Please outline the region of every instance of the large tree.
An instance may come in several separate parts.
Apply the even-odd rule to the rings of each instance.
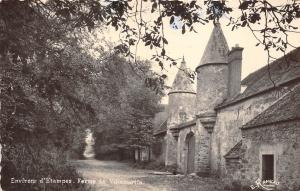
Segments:
[[[35,8],[28,6],[27,2],[10,1],[0,3],[1,15],[1,49],[0,64],[1,90],[0,123],[2,151],[1,187],[6,190],[83,190],[85,186],[73,184],[47,184],[43,183],[29,184],[11,184],[11,178],[39,179],[43,178],[64,179],[75,179],[79,176],[74,168],[69,165],[67,159],[72,150],[79,150],[83,142],[85,126],[94,119],[94,113],[92,108],[89,104],[82,101],[80,87],[89,83],[94,70],[91,63],[93,59],[79,46],[75,37],[69,34],[67,28],[60,20],[48,18],[46,13],[37,13]]]
[[[0,50],[3,53],[9,50],[22,58],[28,56],[32,51],[24,48],[25,43],[34,42],[36,48],[40,48],[44,40],[51,38],[61,38],[56,31],[69,31],[70,28],[85,28],[92,30],[100,26],[111,26],[120,33],[120,44],[115,47],[116,51],[132,57],[136,60],[136,55],[134,54],[137,50],[138,44],[142,43],[152,49],[156,49],[155,53],[152,58],[163,68],[169,63],[176,65],[176,59],[169,57],[166,53],[166,44],[168,44],[168,37],[164,35],[165,25],[180,22],[180,28],[183,34],[187,31],[195,32],[197,29],[196,24],[205,24],[211,21],[218,22],[221,17],[225,15],[230,18],[227,24],[232,26],[232,30],[236,30],[240,28],[249,28],[258,41],[257,45],[261,44],[271,59],[270,49],[284,52],[289,48],[294,48],[288,37],[289,33],[299,33],[298,25],[300,14],[300,5],[299,1],[295,0],[282,1],[282,2],[266,0],[251,0],[237,1],[233,3],[225,0],[189,1],[137,0],[133,1],[97,0],[50,0],[46,1],[38,0],[27,0],[23,1],[15,0],[2,0],[0,22],[2,26],[1,35],[2,40]],[[64,27],[62,29],[49,27],[47,31],[41,30],[48,26],[52,19],[59,20]],[[30,14],[22,15],[25,10],[30,10]],[[33,24],[31,20],[40,20],[39,23]],[[238,6],[238,9],[234,11],[231,5]],[[13,10],[23,10],[19,13],[14,13]],[[21,29],[18,34],[13,32],[17,29]]]

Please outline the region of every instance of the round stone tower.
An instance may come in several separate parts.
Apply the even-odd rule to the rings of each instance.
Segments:
[[[228,94],[228,77],[229,73],[228,68],[228,58],[229,48],[219,23],[216,23],[214,27],[211,35],[199,65],[198,65],[196,69],[197,75],[197,89],[196,106],[197,128],[199,132],[199,140],[198,138],[199,151],[197,151],[197,170],[200,175],[207,175],[210,171],[210,163],[211,141],[211,134],[215,125],[216,117],[215,107],[224,101]]]
[[[177,147],[178,129],[176,129],[176,126],[186,121],[192,120],[195,115],[195,102],[196,94],[194,89],[192,80],[188,77],[186,63],[183,58],[178,72],[173,83],[170,91],[168,94],[169,98],[168,109],[167,133],[166,138],[166,161],[165,159],[166,166],[176,165],[177,157]]]

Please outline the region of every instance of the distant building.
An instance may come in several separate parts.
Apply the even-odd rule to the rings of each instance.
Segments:
[[[157,135],[164,137],[162,143],[165,147],[165,165],[169,166],[176,165],[179,172],[186,173],[196,173],[201,176],[208,176],[214,174],[231,181],[236,180],[245,185],[252,185],[257,179],[266,180],[273,180],[279,182],[279,187],[293,189],[300,185],[300,47],[281,58],[253,73],[241,81],[242,56],[243,48],[234,46],[230,51],[220,25],[216,23],[201,60],[196,69],[197,75],[197,90],[194,91],[192,83],[185,73],[187,63],[183,59],[169,95],[168,118]]]

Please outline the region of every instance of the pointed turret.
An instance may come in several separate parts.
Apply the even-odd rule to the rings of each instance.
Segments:
[[[182,61],[177,74],[174,81],[172,85],[172,87],[169,93],[169,94],[177,92],[186,92],[195,93],[195,92],[192,81],[191,80],[188,75],[188,73],[186,63],[183,55]]]
[[[197,126],[198,132],[201,136],[198,140],[200,149],[199,153],[198,162],[198,175],[206,176],[210,173],[211,149],[211,142],[217,115],[215,108],[220,104],[227,98],[228,92],[228,57],[229,49],[226,40],[219,23],[216,23],[213,30],[199,65],[196,69],[197,75],[197,91],[196,106]]]
[[[177,164],[177,149],[178,129],[175,127],[182,123],[194,119],[195,113],[195,102],[196,94],[194,90],[192,81],[187,74],[187,69],[185,60],[183,58],[177,74],[174,81],[171,89],[168,95],[169,96],[167,129],[168,128],[166,136],[166,158],[165,162],[166,166],[173,165]]]
[[[197,115],[215,115],[215,107],[219,104],[223,102],[226,98],[228,94],[228,58],[229,48],[225,37],[219,23],[215,23],[214,27],[209,40],[206,47],[199,65],[196,69],[197,75]]]
[[[198,67],[202,65],[208,64],[221,63],[228,63],[228,58],[229,48],[227,42],[220,25],[219,23],[216,23],[214,26],[213,30],[210,37],[205,49],[204,53]]]

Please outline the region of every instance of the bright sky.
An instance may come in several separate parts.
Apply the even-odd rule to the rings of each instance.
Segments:
[[[194,69],[198,66],[205,48],[208,41],[213,28],[213,24],[210,24],[206,26],[200,26],[197,30],[198,33],[189,33],[182,36],[181,32],[173,29],[169,29],[166,35],[169,41],[169,45],[167,48],[167,53],[172,56],[176,58],[180,58],[183,54],[187,63],[187,67]],[[242,28],[235,31],[231,31],[231,26],[227,27],[225,23],[221,21],[221,25],[228,44],[230,48],[238,44],[239,46],[244,48],[243,54],[242,69],[242,79],[251,73],[266,65],[267,63],[267,53],[263,50],[262,46],[255,46],[257,43],[257,41],[249,30]],[[174,79],[177,72],[177,70],[174,66],[173,68],[168,68],[168,85],[171,85]],[[300,46],[300,34],[291,34],[290,41],[296,46]],[[282,56],[282,53],[278,52],[278,53],[273,55],[277,57],[277,58]],[[147,56],[146,51],[140,53],[141,57]],[[167,102],[166,97],[163,102]]]
[[[167,54],[174,58],[180,58],[184,55],[186,61],[189,68],[194,70],[199,63],[210,35],[213,28],[213,24],[212,23],[205,25],[197,25],[196,30],[199,33],[187,32],[183,35],[182,35],[180,30],[173,29],[169,24],[169,20],[164,20],[165,25],[165,29],[164,33],[169,43],[166,47]],[[240,28],[234,31],[231,31],[232,26],[225,26],[228,22],[228,18],[223,17],[220,21],[224,34],[227,40],[228,44],[230,48],[238,44],[239,46],[244,48],[243,54],[242,73],[242,79],[246,77],[249,74],[253,72],[267,64],[267,55],[261,46],[256,47],[257,41],[252,34],[247,28]],[[150,59],[153,53],[148,47],[144,47],[142,42],[138,50],[138,57],[145,59]],[[167,65],[166,69],[169,71],[166,73],[168,76],[167,84],[171,85],[173,81],[177,71],[176,67],[169,68]],[[289,36],[289,41],[295,46],[300,46],[300,33],[294,33]],[[230,1],[235,12],[237,10],[237,1]],[[109,39],[113,41],[113,40],[118,38],[115,33],[110,33]],[[279,52],[272,55],[278,58],[282,56],[282,53]],[[285,2],[284,0],[273,0],[277,3]],[[298,22],[293,25],[300,27],[300,21],[296,21]],[[153,68],[157,71],[161,69],[157,66]]]
[[[211,22],[210,24],[197,28],[197,33],[188,33],[184,35],[181,34],[181,31],[170,29],[167,31],[165,36],[167,36],[169,41],[169,45],[167,48],[167,53],[176,58],[182,57],[183,54],[189,68],[194,69],[199,63],[213,28],[213,24]],[[238,44],[239,46],[244,48],[243,57],[242,78],[246,77],[250,73],[255,71],[263,66],[267,64],[267,55],[261,46],[256,47],[257,41],[249,30],[245,28],[241,28],[235,31],[231,31],[231,26],[226,26],[227,21],[223,21],[226,19],[222,19],[221,24],[222,28],[228,44],[230,48]],[[296,46],[300,46],[300,34],[291,34],[289,38],[291,43]],[[147,56],[146,51],[140,53],[141,57]],[[279,53],[273,55],[277,57],[281,57],[283,53],[277,52]],[[172,74],[173,70],[170,70],[170,74]]]

